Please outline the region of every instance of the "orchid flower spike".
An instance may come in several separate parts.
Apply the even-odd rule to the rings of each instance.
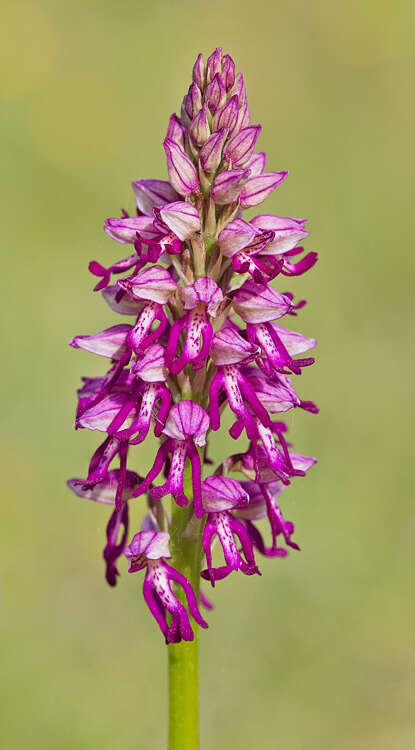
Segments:
[[[265,153],[257,149],[262,126],[251,122],[244,79],[233,59],[218,46],[206,60],[198,55],[180,110],[169,117],[163,143],[166,160],[165,174],[132,180],[132,210],[104,221],[108,256],[89,265],[95,286],[117,319],[99,333],[88,326],[69,343],[108,364],[103,375],[84,378],[78,392],[75,426],[103,434],[82,478],[69,479],[68,486],[78,496],[109,508],[103,554],[106,580],[114,587],[127,557],[130,572],[144,571],[143,596],[167,644],[193,640],[195,626],[208,627],[198,606],[213,607],[199,590],[200,578],[212,584],[241,572],[248,577],[260,574],[256,556],[282,559],[298,547],[293,523],[284,516],[291,492],[289,485],[305,475],[316,461],[293,450],[282,415],[300,409],[312,415],[319,411],[313,400],[305,400],[295,377],[314,362],[315,339],[291,329],[289,321],[304,308],[305,299],[295,303],[293,293],[285,291],[285,281],[311,271],[318,255],[302,247],[309,235],[305,219],[274,215],[261,205],[288,177],[287,169],[268,170]],[[158,441],[151,464],[139,475],[132,469],[140,465],[140,446],[150,435]],[[147,508],[143,526],[129,535],[130,505],[134,502]],[[227,451],[214,467],[210,456],[224,445],[214,435],[230,423]],[[230,441],[241,437],[246,446],[237,454]],[[249,217],[244,211],[253,208],[259,213]],[[256,525],[265,520],[269,531]],[[212,554],[215,540],[219,556]]]

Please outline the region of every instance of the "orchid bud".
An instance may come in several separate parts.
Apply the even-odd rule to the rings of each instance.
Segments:
[[[245,184],[249,178],[250,172],[248,168],[244,170],[230,170],[218,174],[215,179],[212,188],[211,194],[214,201],[220,205],[225,205],[233,202],[239,195]]]
[[[226,100],[226,91],[223,83],[218,73],[216,74],[209,84],[206,87],[204,95],[204,101],[212,114],[222,107]]]
[[[172,114],[170,118],[168,127],[166,137],[172,140],[177,143],[180,147],[184,149],[185,144],[185,140],[186,130],[183,124],[180,119],[176,114]]]
[[[169,138],[166,138],[163,143],[164,149],[166,154],[169,177],[172,187],[181,195],[187,196],[199,191],[200,185],[197,172],[192,162],[180,146]]]
[[[239,108],[243,108],[245,104],[247,99],[246,94],[243,75],[242,73],[237,73],[236,79],[234,88],[235,92],[238,97]]]
[[[226,105],[219,110],[215,112],[212,123],[213,125],[213,130],[217,130],[225,127],[231,135],[237,122],[238,114],[238,103],[237,96],[232,96],[229,100]]]
[[[209,84],[217,73],[220,73],[221,69],[221,60],[222,50],[219,46],[209,57],[206,64],[206,82]]]
[[[186,102],[186,112],[191,120],[200,110],[202,105],[202,98],[200,90],[194,81],[190,86],[188,92]]]
[[[204,86],[204,62],[203,55],[200,53],[197,58],[195,63],[193,67],[193,81],[196,83],[200,90],[203,90]]]
[[[227,54],[222,57],[222,72],[221,76],[226,90],[228,93],[234,85],[235,81],[235,63],[230,55]]]
[[[226,138],[227,132],[225,128],[222,129],[215,132],[211,135],[201,149],[199,157],[202,166],[205,172],[214,172],[218,167],[222,159],[222,149]]]
[[[204,103],[201,109],[193,119],[189,127],[189,133],[192,141],[196,146],[201,147],[206,142],[210,135],[210,129],[207,116],[206,107]]]
[[[239,167],[245,164],[252,156],[256,142],[261,131],[261,125],[252,125],[242,129],[227,142],[223,152],[223,160],[233,166],[231,167]]]

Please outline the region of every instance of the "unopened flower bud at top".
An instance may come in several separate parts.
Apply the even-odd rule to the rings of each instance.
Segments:
[[[221,76],[226,90],[228,93],[232,88],[235,82],[235,64],[232,58],[228,53],[222,57],[222,72]]]
[[[193,67],[193,81],[196,83],[200,90],[202,90],[204,86],[205,70],[203,55],[200,53],[197,58]]]
[[[168,126],[166,137],[177,143],[183,150],[185,146],[185,141],[186,129],[178,116],[175,113],[171,115]]]
[[[204,101],[212,114],[222,107],[226,100],[226,90],[219,74],[216,74],[207,86],[204,95]]]
[[[222,49],[219,47],[214,50],[207,60],[206,67],[206,82],[209,83],[213,79],[216,74],[221,72],[221,63]]]
[[[186,112],[191,120],[200,110],[202,105],[202,99],[200,90],[194,81],[190,86],[187,94],[185,108],[186,106]]]
[[[207,116],[206,107],[204,103],[201,109],[193,119],[189,127],[189,133],[192,141],[197,147],[201,147],[206,142],[210,135],[210,129]]]
[[[227,134],[226,128],[219,129],[211,135],[201,149],[199,157],[202,166],[205,172],[214,172],[218,167],[222,159],[222,150]]]

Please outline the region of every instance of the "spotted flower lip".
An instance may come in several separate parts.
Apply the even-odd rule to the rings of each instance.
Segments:
[[[135,299],[152,301],[163,305],[176,288],[176,284],[167,270],[160,266],[156,265],[142,271],[138,274],[132,277],[121,280],[117,283],[119,288],[128,292]]]
[[[92,353],[114,360],[118,360],[123,357],[127,349],[127,336],[132,327],[127,324],[121,324],[110,327],[99,333],[90,335],[80,335],[76,336],[70,341],[70,345],[75,348],[81,348]]]
[[[259,206],[286,179],[288,171],[271,172],[265,152],[255,151],[262,126],[251,122],[244,77],[236,68],[233,59],[218,46],[206,60],[199,54],[178,112],[169,117],[164,142],[168,179],[138,179],[131,183],[133,211],[105,220],[104,232],[116,242],[105,246],[109,254],[101,261],[91,259],[88,268],[108,308],[117,315],[129,316],[97,333],[76,335],[69,344],[96,354],[107,367],[100,376],[83,378],[77,394],[75,427],[103,434],[82,478],[71,478],[67,485],[77,496],[109,507],[103,552],[106,582],[114,587],[127,559],[130,572],[141,571],[144,599],[168,644],[194,640],[194,626],[208,627],[198,607],[213,608],[196,585],[198,575],[212,584],[238,572],[250,577],[260,574],[255,557],[282,558],[298,548],[292,521],[285,518],[285,498],[289,508],[289,485],[305,475],[317,460],[293,450],[283,414],[300,409],[316,415],[317,405],[302,398],[302,385],[295,377],[315,361],[308,353],[317,341],[289,328],[283,316],[297,316],[307,302],[284,290],[288,278],[305,275],[317,262],[317,253],[301,246],[309,233],[304,219],[245,210]],[[213,434],[221,428],[235,441],[245,432],[249,442],[244,452],[221,456],[216,466],[211,457],[223,444]],[[139,445],[154,435],[158,442],[148,470],[142,478],[129,466],[140,466]],[[130,507],[136,497],[145,519],[129,537]],[[213,559],[213,545],[218,542],[219,559]],[[181,572],[188,569],[194,587]]]
[[[181,602],[173,594],[171,583],[178,584],[183,588],[190,613],[195,621],[202,627],[208,627],[199,610],[196,597],[189,581],[181,574],[165,562],[165,558],[170,556],[168,545],[170,535],[166,532],[140,531],[125,549],[124,554],[130,562],[129,572],[136,572],[146,567],[146,572],[143,587],[144,598],[165,637],[167,644],[183,640],[192,641],[194,637],[187,610]],[[169,625],[167,621],[167,611],[172,617]]]
[[[178,200],[179,196],[168,181],[148,179],[143,179],[132,182],[132,185],[138,209],[144,214],[150,217],[152,216],[152,211],[155,206],[162,206]]]
[[[207,569],[201,572],[202,577],[210,581],[213,587],[216,581],[225,578],[233,571],[241,570],[246,575],[260,574],[256,564],[251,541],[247,532],[242,523],[227,511],[209,513],[203,532],[202,541],[202,546],[206,557]],[[219,538],[225,558],[225,566],[213,567],[211,548],[212,539],[215,535]],[[241,556],[233,536],[237,536],[240,542],[245,559]]]
[[[281,317],[288,313],[292,307],[292,300],[287,296],[279,293],[267,284],[257,284],[252,281],[246,281],[236,293],[233,302],[233,306],[236,311],[246,323],[256,324],[271,321]]]

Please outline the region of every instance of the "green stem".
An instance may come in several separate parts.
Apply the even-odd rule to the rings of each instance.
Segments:
[[[168,645],[169,685],[169,750],[199,750],[199,709],[198,686],[198,636],[196,624],[193,620],[192,625],[195,637],[192,642],[182,642]],[[201,523],[193,515],[190,521],[191,511],[190,504],[185,508],[180,508],[172,500],[172,517],[170,531],[170,547],[172,555],[171,564],[189,580],[198,598],[199,592],[201,553]],[[184,490],[189,500],[192,496],[190,467],[186,466],[184,481]],[[185,605],[186,601],[181,588],[174,593]]]

